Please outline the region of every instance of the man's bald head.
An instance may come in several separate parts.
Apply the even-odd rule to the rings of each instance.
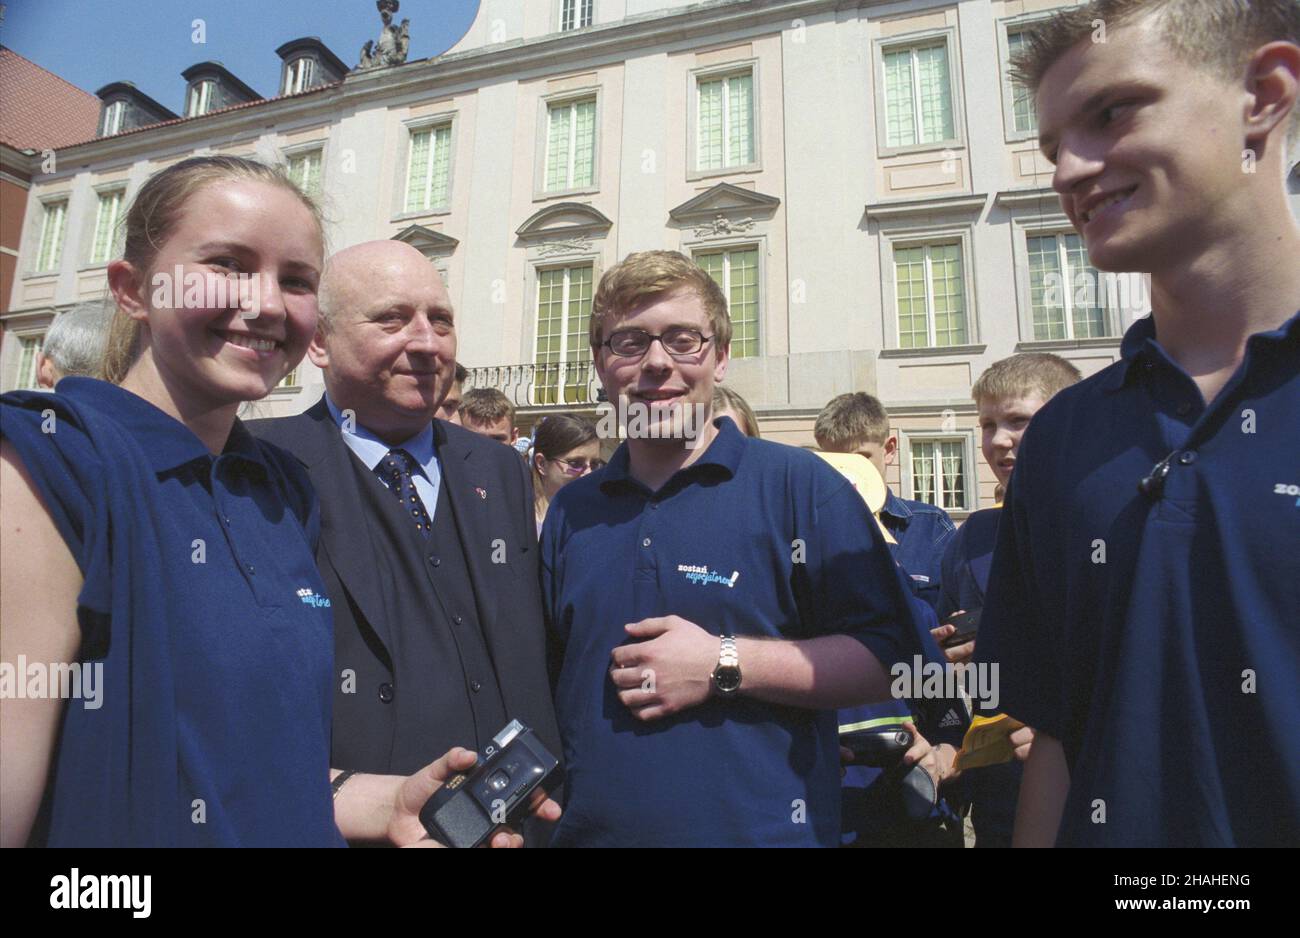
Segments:
[[[403,282],[435,282],[445,295],[445,288],[435,267],[415,248],[404,242],[387,239],[360,243],[341,250],[327,260],[318,289],[319,322],[323,330],[330,329],[340,315],[364,305],[374,296],[374,284],[385,279],[399,279]]]
[[[318,292],[320,326],[308,352],[311,361],[322,370],[330,398],[340,409],[354,409],[359,424],[389,442],[400,443],[426,427],[453,384],[456,353],[454,314],[443,281],[435,267],[413,247],[396,240],[365,242],[340,251],[328,260]]]

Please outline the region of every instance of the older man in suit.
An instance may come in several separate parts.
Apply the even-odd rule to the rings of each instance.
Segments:
[[[322,526],[317,558],[334,610],[337,682],[333,719],[332,766],[352,773],[409,774],[455,745],[482,750],[512,717],[529,724],[554,753],[560,750],[547,676],[530,482],[525,467],[510,449],[433,416],[454,382],[456,350],[455,314],[436,268],[413,248],[397,241],[374,241],[347,248],[330,259],[320,287],[320,324],[308,356],[324,373],[326,395],[303,415],[250,423],[254,433],[290,451],[305,465],[320,496]]]

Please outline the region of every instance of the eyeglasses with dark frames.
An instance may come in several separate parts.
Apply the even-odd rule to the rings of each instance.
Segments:
[[[578,460],[571,461],[560,457],[555,457],[552,461],[560,464],[562,471],[568,475],[581,475],[589,470],[593,472],[605,466],[605,461],[598,459],[590,461]]]
[[[609,348],[613,355],[624,358],[639,358],[645,355],[654,341],[659,341],[667,353],[674,358],[687,358],[699,353],[706,343],[712,340],[715,336],[706,336],[696,329],[684,327],[673,327],[656,336],[641,329],[626,329],[613,332],[602,345]]]

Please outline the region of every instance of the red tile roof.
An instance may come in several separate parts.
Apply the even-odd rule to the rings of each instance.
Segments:
[[[0,47],[0,142],[17,149],[33,149],[60,148],[94,136],[98,126],[101,103],[97,96],[80,89],[7,48]]]
[[[340,80],[295,93],[239,103],[210,111],[206,114],[193,117],[178,117],[126,130],[114,135],[113,138],[122,137],[162,127],[202,120],[217,115],[264,105],[289,98],[304,97],[340,87],[344,83]],[[97,124],[90,134],[82,138],[69,141],[62,146],[73,146],[99,139],[97,135]]]

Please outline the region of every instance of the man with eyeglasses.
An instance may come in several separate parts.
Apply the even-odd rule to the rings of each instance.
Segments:
[[[568,846],[834,846],[840,829],[839,757],[835,708],[889,697],[889,666],[920,652],[930,638],[914,620],[905,584],[863,500],[843,476],[805,450],[745,437],[729,418],[710,419],[714,385],[727,371],[731,327],[722,290],[699,266],[676,252],[654,251],[631,255],[603,275],[594,299],[589,336],[596,368],[610,401],[626,414],[627,439],[602,471],[575,480],[558,493],[545,519],[541,549],[542,577],[557,706],[568,774],[568,806],[553,843]]]

